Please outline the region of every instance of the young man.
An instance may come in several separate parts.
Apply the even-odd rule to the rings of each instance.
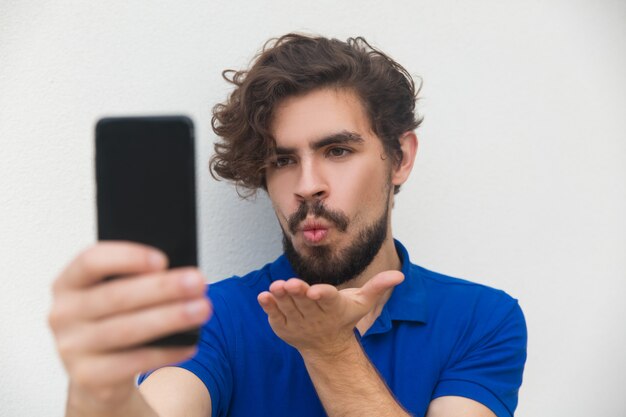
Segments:
[[[152,248],[126,242],[100,243],[80,254],[55,281],[55,302],[49,318],[70,380],[67,416],[373,416],[513,416],[526,356],[526,327],[518,303],[501,291],[434,273],[412,264],[404,247],[392,238],[391,217],[394,196],[411,172],[417,149],[414,84],[406,70],[359,38],[347,42],[289,34],[266,46],[249,71],[236,72],[230,80],[236,87],[227,102],[214,108],[213,130],[222,138],[211,164],[214,173],[252,192],[261,187],[268,193],[283,232],[284,255],[259,270],[212,285],[205,299],[203,280],[197,269],[166,270],[166,259]],[[197,351],[192,348],[144,348],[137,344],[205,323]],[[134,388],[134,374],[157,369],[141,376],[139,390]],[[115,274],[129,277],[102,283],[103,277]]]

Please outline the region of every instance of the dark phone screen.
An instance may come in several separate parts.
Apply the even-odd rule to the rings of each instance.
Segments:
[[[96,128],[96,163],[98,226],[98,240],[128,240],[147,244],[159,248],[167,254],[170,268],[182,266],[197,266],[197,259],[194,143],[192,123],[187,117],[119,118],[101,119]]]

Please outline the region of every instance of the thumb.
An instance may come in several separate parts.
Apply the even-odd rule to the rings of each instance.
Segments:
[[[360,293],[365,299],[365,303],[373,303],[384,294],[387,290],[396,286],[404,280],[404,276],[400,271],[392,270],[380,272],[373,277],[360,289]]]

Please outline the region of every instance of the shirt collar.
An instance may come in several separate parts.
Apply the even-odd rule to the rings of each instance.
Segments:
[[[385,323],[379,323],[385,328],[390,327],[392,320],[403,321],[410,321],[426,323],[427,309],[425,291],[422,280],[415,268],[412,267],[407,250],[399,241],[394,239],[395,247],[402,264],[401,271],[405,277],[404,281],[394,288],[391,296],[385,305],[378,321],[382,321]],[[295,272],[284,254],[270,265],[270,269],[271,281],[280,280],[286,280],[296,276]]]
[[[384,307],[387,311],[391,320],[412,321],[426,323],[427,313],[426,296],[423,282],[416,269],[412,265],[407,250],[399,241],[394,239],[396,250],[402,263],[401,271],[405,277],[404,281],[394,288],[391,296]]]

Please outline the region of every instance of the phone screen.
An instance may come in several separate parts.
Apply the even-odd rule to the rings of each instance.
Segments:
[[[129,240],[146,244],[159,248],[168,255],[170,267],[197,266],[195,190],[195,166],[193,134],[191,121],[183,117],[156,118],[118,118],[102,119],[96,127],[96,165],[98,220],[98,239],[103,240]]]
[[[195,169],[193,126],[191,120],[184,116],[142,117],[108,118],[100,120],[96,127],[96,167],[98,240],[127,240],[146,244],[162,250],[169,259],[169,267],[197,266]],[[198,329],[192,331],[174,335],[152,342],[151,345],[187,345],[197,343]]]

